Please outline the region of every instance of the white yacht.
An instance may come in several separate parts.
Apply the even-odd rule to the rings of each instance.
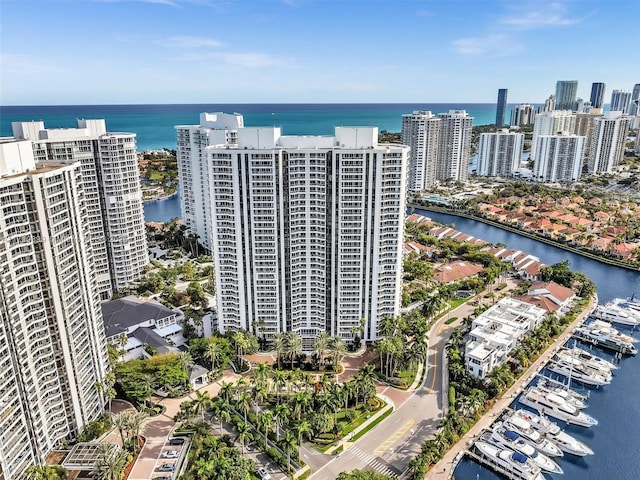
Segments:
[[[596,318],[605,321],[633,327],[640,324],[640,318],[633,311],[622,308],[617,305],[612,303],[598,306],[594,311],[592,315]]]
[[[541,472],[541,470],[530,458],[523,454],[509,449],[501,448],[483,441],[476,441],[475,445],[481,456],[487,459],[489,463],[496,464],[502,469],[510,473],[511,477],[520,480],[544,480],[545,478]]]
[[[532,459],[535,464],[543,471],[551,473],[562,474],[563,471],[556,462],[551,459],[534,448],[531,444],[526,441],[515,431],[506,429],[501,425],[496,425],[491,432],[485,432],[480,439],[501,448],[507,448],[521,453]]]
[[[506,417],[502,423],[508,429],[516,432],[533,446],[540,452],[548,456],[555,457],[560,457],[564,455],[562,450],[556,444],[544,437],[542,433],[536,430],[526,421],[513,414],[513,415]],[[500,425],[501,423],[497,421],[496,425]]]
[[[579,409],[584,409],[588,407],[586,396],[579,393],[565,385],[559,383],[545,377],[543,377],[537,382],[536,387],[541,390],[546,392],[553,393],[561,397]]]
[[[520,396],[519,400],[522,404],[530,407],[542,414],[550,416],[564,421],[569,424],[573,424],[585,427],[591,427],[598,424],[597,420],[569,403],[561,397],[552,393],[546,393],[535,387],[531,387]]]
[[[585,444],[562,430],[556,423],[546,418],[525,410],[516,410],[510,420],[516,422],[523,422],[531,428],[544,435],[564,452],[578,456],[585,456],[594,454],[593,450]]]
[[[577,347],[570,348],[565,347],[558,351],[562,353],[571,355],[586,364],[595,369],[597,369],[603,373],[612,373],[613,370],[617,370],[619,367],[613,363],[591,353],[581,348]]]
[[[623,354],[632,355],[637,355],[637,349],[634,343],[638,341],[630,336],[621,333],[610,325],[610,323],[599,320],[596,320],[587,325],[582,325],[575,330],[573,335],[577,338],[582,341],[600,346]]]
[[[628,311],[634,312],[635,313],[640,314],[640,301],[636,300],[635,297],[633,297],[626,299],[614,298],[610,303]]]
[[[545,367],[550,371],[566,377],[572,380],[591,386],[599,386],[608,385],[611,381],[611,373],[606,376],[601,373],[586,366],[579,360],[567,355],[560,354],[556,354]]]

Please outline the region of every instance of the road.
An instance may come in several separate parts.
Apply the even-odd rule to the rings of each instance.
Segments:
[[[431,330],[429,336],[426,375],[421,385],[413,392],[404,392],[388,387],[381,388],[381,394],[389,397],[396,406],[396,410],[366,435],[355,442],[347,445],[345,451],[336,456],[323,455],[316,452],[315,457],[321,456],[321,458],[303,458],[311,467],[314,472],[310,478],[314,480],[334,480],[340,472],[357,469],[364,470],[373,470],[377,472],[400,476],[405,472],[412,458],[418,453],[423,442],[434,434],[440,423],[443,410],[443,371],[442,367],[444,348],[456,325],[460,323],[464,317],[470,315],[474,307],[467,302],[437,321]],[[313,464],[318,464],[320,459],[328,462],[316,470]],[[447,319],[455,316],[459,318],[450,325],[446,325]]]

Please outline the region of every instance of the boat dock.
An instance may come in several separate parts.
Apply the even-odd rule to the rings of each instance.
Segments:
[[[473,448],[463,451],[463,456],[468,456],[476,462],[494,472],[501,475],[510,480],[519,480],[522,478],[514,474],[512,470],[503,466],[499,464],[493,459],[480,453],[476,453]]]

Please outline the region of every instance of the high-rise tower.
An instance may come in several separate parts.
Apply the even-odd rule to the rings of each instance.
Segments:
[[[588,160],[588,169],[591,174],[608,173],[614,173],[619,165],[624,155],[625,143],[631,121],[631,117],[626,115],[619,111],[610,111],[605,116],[595,118],[593,123]]]
[[[406,179],[409,147],[377,143],[377,127],[337,127],[334,136],[284,136],[278,127],[246,127],[236,129],[232,142],[211,145],[203,149],[207,161],[192,157],[191,161],[204,166],[204,176],[191,178],[193,189],[208,187],[210,195],[201,215],[209,217],[212,249],[215,264],[219,327],[222,331],[246,329],[271,340],[280,332],[292,331],[301,335],[304,350],[311,350],[316,337],[323,332],[350,340],[357,334],[370,341],[381,337],[379,322],[383,317],[399,315]],[[179,142],[184,140],[184,127],[177,127]],[[360,330],[360,320],[364,318],[364,329]]]
[[[628,91],[618,90],[613,90],[611,98],[610,111],[619,111],[626,114],[630,106],[632,93]]]
[[[411,114],[403,115],[402,138],[402,144],[410,146],[409,176],[408,181],[408,194],[415,194],[436,184],[436,169],[441,119],[428,111],[416,111]]]
[[[564,81],[557,81],[556,87],[555,104],[555,110],[574,110],[576,101],[577,94],[578,80]]]
[[[537,143],[537,136],[546,135],[572,134],[575,132],[576,114],[569,110],[556,110],[538,114],[535,116],[531,149],[531,157],[535,158]]]
[[[498,92],[497,104],[496,115],[496,119],[495,124],[499,127],[506,125],[505,121],[505,117],[507,105],[507,99],[508,89],[499,89]]]
[[[517,169],[519,165],[523,150],[524,134],[520,133],[510,132],[505,129],[501,131],[493,133],[484,133],[480,134],[478,157],[477,175],[482,176],[507,176]]]
[[[86,197],[86,220],[90,229],[89,239],[92,244],[93,257],[100,295],[103,300],[109,299],[114,291],[139,278],[149,261],[136,148],[135,133],[107,133],[105,120],[77,120],[77,128],[45,128],[44,122],[12,122],[14,138],[32,141],[35,160],[40,163],[80,163],[84,190]]]
[[[451,180],[464,182],[468,179],[469,167],[469,161],[472,131],[473,117],[469,116],[465,110],[451,110],[447,113],[442,113],[438,115],[441,120],[441,127],[438,145],[438,157],[436,171],[436,178],[439,180]]]
[[[590,101],[593,108],[602,109],[604,102],[605,86],[606,87],[605,83],[599,82],[593,82],[592,85],[590,97]]]
[[[536,138],[536,153],[534,158],[533,175],[533,180],[541,182],[574,182],[579,179],[582,171],[582,161],[585,138],[581,136],[571,134],[567,135],[559,134],[561,135],[541,135]]]
[[[31,142],[4,138],[0,143],[0,355],[0,478],[20,479],[29,465],[43,465],[47,455],[65,441],[74,439],[86,423],[101,414],[104,403],[95,386],[104,378],[106,366],[106,349],[103,323],[92,258],[91,231],[86,215],[87,202],[80,164],[35,164]]]

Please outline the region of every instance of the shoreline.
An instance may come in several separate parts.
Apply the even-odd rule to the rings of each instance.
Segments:
[[[148,200],[143,199],[143,204],[146,203],[148,203],[160,201],[169,199],[177,195],[178,193],[177,191],[172,194],[155,198],[151,199],[146,199]]]

